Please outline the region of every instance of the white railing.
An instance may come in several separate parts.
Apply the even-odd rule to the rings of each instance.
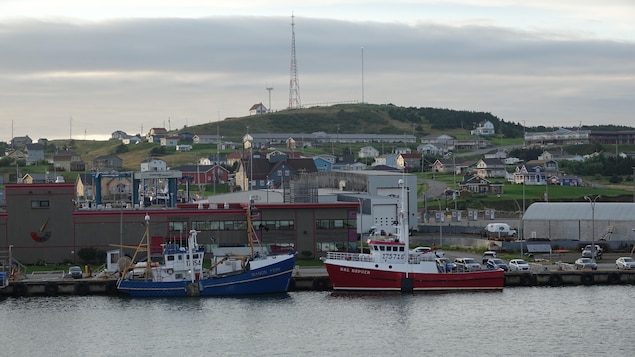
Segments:
[[[370,262],[374,261],[372,255],[368,254],[353,253],[341,252],[327,252],[327,259],[340,260],[355,261]]]

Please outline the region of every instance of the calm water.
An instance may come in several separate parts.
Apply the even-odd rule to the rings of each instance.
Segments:
[[[56,297],[8,298],[0,301],[0,354],[4,356],[200,356],[427,356],[564,356],[635,355],[635,349],[635,286],[594,286],[557,288],[509,288],[497,293],[467,293],[400,295],[341,295],[330,292],[297,292],[276,296],[244,298],[133,299],[113,297]]]

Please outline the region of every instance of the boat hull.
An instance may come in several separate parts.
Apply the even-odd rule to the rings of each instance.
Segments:
[[[117,287],[120,292],[133,297],[175,297],[198,296],[233,296],[263,294],[286,292],[289,286],[295,264],[295,254],[268,257],[260,261],[252,261],[249,270],[225,276],[214,277],[192,281],[161,282],[137,280],[119,280]]]
[[[500,270],[487,270],[471,272],[459,273],[413,272],[400,271],[396,266],[384,269],[367,266],[355,266],[326,261],[325,265],[334,290],[369,291],[401,291],[405,292],[418,291],[441,291],[464,290],[502,290],[504,286],[504,272]]]

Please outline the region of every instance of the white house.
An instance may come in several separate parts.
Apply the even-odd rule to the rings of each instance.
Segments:
[[[267,108],[261,103],[257,103],[252,106],[249,111],[250,113],[250,115],[254,115],[263,114],[267,113]]]
[[[202,135],[196,134],[198,135],[194,135],[192,139],[194,144],[206,144],[217,143],[218,139],[218,135]]]
[[[371,146],[365,146],[361,148],[360,149],[358,155],[359,158],[375,158],[379,156],[379,151],[373,147]]]
[[[403,157],[399,154],[385,154],[375,158],[375,162],[371,166],[376,166],[383,165],[400,169],[404,169],[404,162]]]
[[[175,147],[178,145],[179,137],[177,136],[171,136],[167,137],[164,137],[160,138],[160,145],[163,146],[171,147]]]
[[[422,144],[418,146],[417,147],[417,152],[421,153],[425,155],[441,155],[448,151],[441,145],[436,145],[428,143],[429,144]]]
[[[398,147],[394,149],[394,153],[397,154],[409,154],[411,153],[411,149],[407,147]]]
[[[126,145],[133,144],[137,144],[141,142],[141,138],[138,136],[129,136],[129,137],[122,139],[122,144]]]
[[[507,154],[506,152],[502,150],[494,149],[484,154],[484,158],[487,159],[498,159],[502,160],[507,158]]]
[[[153,158],[151,159],[146,160],[140,164],[140,168],[142,172],[153,171],[167,171],[167,165],[165,161],[160,159]]]
[[[473,130],[471,130],[471,135],[481,135],[483,136],[494,135],[495,133],[494,125],[489,121],[484,121],[486,122],[482,122]]]

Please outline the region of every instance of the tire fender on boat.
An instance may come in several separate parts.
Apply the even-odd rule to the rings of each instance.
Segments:
[[[171,268],[169,268],[168,270],[167,268],[167,273],[168,275],[172,275],[174,272],[175,271]]]

